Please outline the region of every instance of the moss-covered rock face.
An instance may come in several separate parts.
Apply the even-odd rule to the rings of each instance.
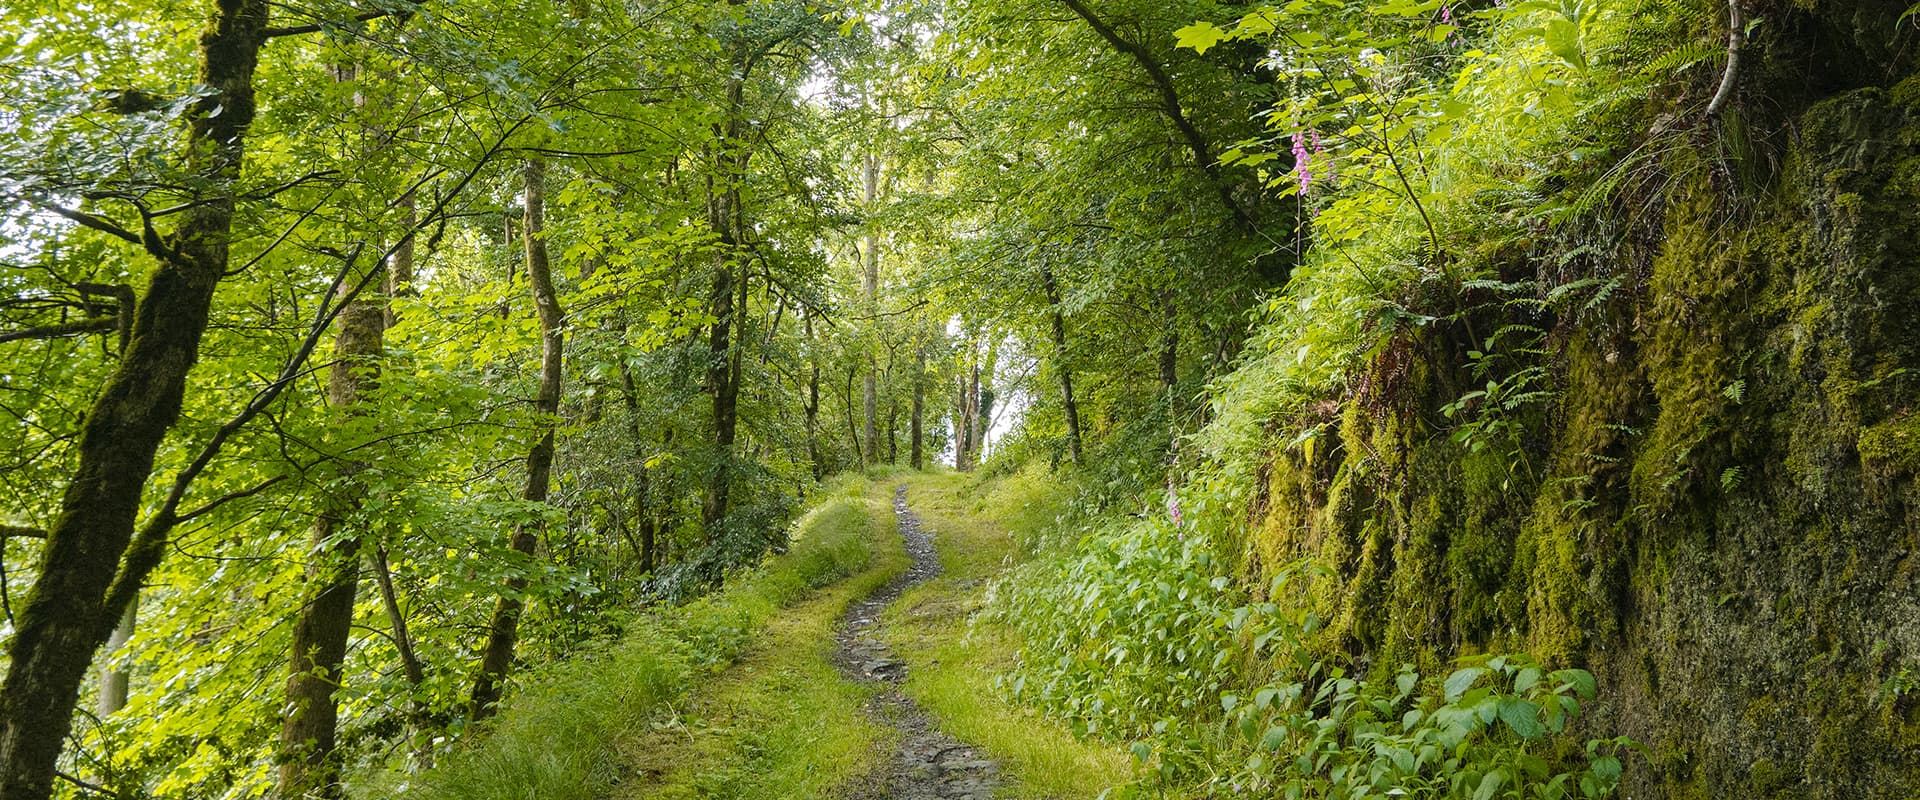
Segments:
[[[1522,470],[1492,451],[1471,452],[1434,419],[1460,379],[1446,375],[1450,348],[1433,342],[1426,372],[1414,370],[1406,408],[1384,411],[1350,407],[1332,442],[1278,459],[1267,472],[1265,519],[1255,535],[1261,564],[1311,555],[1338,575],[1316,598],[1330,607],[1327,644],[1380,671],[1486,649],[1526,648],[1550,660],[1589,667],[1604,683],[1591,729],[1628,734],[1648,747],[1623,794],[1632,797],[1920,798],[1920,78],[1886,88],[1848,88],[1810,105],[1787,130],[1793,142],[1769,194],[1731,212],[1711,167],[1670,183],[1635,293],[1615,303],[1609,320],[1563,325],[1556,339],[1554,407],[1522,437]]]

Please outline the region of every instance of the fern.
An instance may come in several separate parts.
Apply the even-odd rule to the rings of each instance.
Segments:
[[[1697,65],[1714,59],[1726,51],[1723,47],[1696,41],[1678,46],[1653,59],[1639,69],[1639,75],[1647,77],[1654,77],[1664,75],[1677,75]]]

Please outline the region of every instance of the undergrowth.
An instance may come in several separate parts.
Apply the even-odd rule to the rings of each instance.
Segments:
[[[1321,652],[1313,638],[1323,622],[1304,600],[1315,570],[1302,564],[1286,570],[1258,597],[1233,577],[1205,540],[1158,519],[1131,520],[1109,516],[1082,522],[1080,540],[1041,554],[995,588],[989,619],[1016,629],[1027,647],[1003,687],[1014,696],[1073,723],[1081,734],[1127,743],[1149,777],[1122,789],[1121,796],[1345,798],[1379,797],[1490,798],[1598,798],[1612,795],[1622,770],[1617,753],[1633,745],[1625,739],[1577,740],[1568,729],[1595,694],[1594,678],[1581,669],[1549,669],[1523,653],[1465,658],[1450,675],[1423,676],[1407,665],[1380,681],[1349,674],[1344,658]]]
[[[818,504],[794,524],[789,550],[731,578],[723,590],[682,606],[638,612],[622,639],[581,654],[533,676],[503,707],[498,717],[471,735],[472,741],[420,775],[374,777],[358,794],[369,797],[399,794],[424,800],[507,800],[512,797],[545,800],[598,800],[609,795],[620,778],[619,739],[642,729],[699,680],[736,660],[777,612],[818,589],[865,570],[873,556],[868,534],[873,523],[863,498],[865,483],[851,477],[823,487]]]

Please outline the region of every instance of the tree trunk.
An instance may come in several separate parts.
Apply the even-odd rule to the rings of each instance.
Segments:
[[[161,441],[180,414],[189,371],[195,363],[217,285],[226,272],[235,210],[234,197],[217,192],[181,212],[181,223],[171,236],[146,235],[145,245],[158,262],[136,312],[130,345],[87,415],[76,446],[77,466],[47,537],[38,575],[22,606],[6,658],[9,668],[0,690],[0,800],[41,800],[51,794],[57,758],[69,731],[80,685],[127,603],[164,551],[143,546],[126,562],[145,488]],[[198,83],[212,90],[193,107],[186,150],[188,171],[227,186],[240,176],[244,135],[256,112],[253,79],[271,7],[266,0],[217,0],[212,21],[200,39],[201,67]]]
[[[340,798],[344,794],[339,779],[341,765],[335,756],[338,708],[334,693],[339,686],[352,623],[358,577],[358,538],[340,532],[347,504],[332,499],[329,507],[312,526],[313,561],[308,568],[309,594],[294,623],[286,702],[281,732],[278,796],[282,798]]]
[[[849,367],[844,395],[846,409],[847,425],[853,452],[859,467],[864,470],[868,463],[865,459],[864,451],[854,417],[853,383],[856,376],[857,368]]]
[[[650,468],[646,465],[649,457],[641,424],[638,390],[628,363],[623,358],[620,366],[624,399],[629,419],[629,434],[632,438],[635,463],[634,515],[639,537],[639,559],[642,574],[651,574],[655,568],[656,530],[652,508]]]
[[[967,424],[970,417],[967,411],[967,375],[963,373],[955,377],[955,385],[953,414],[954,470],[964,471],[968,435]]]
[[[824,477],[824,468],[818,442],[818,415],[820,404],[820,368],[813,331],[813,318],[810,312],[804,319],[804,331],[808,344],[809,377],[805,412],[806,418],[805,427],[809,459],[813,477],[817,482]]]
[[[417,296],[413,284],[414,280],[415,238],[414,229],[418,223],[415,195],[410,190],[399,200],[400,220],[403,231],[403,237],[392,255],[386,275],[385,293],[389,298]],[[386,315],[385,324],[390,329],[398,320],[390,302],[384,305]]]
[[[424,665],[413,646],[406,617],[392,580],[388,556],[384,547],[375,546],[370,559],[383,606],[388,616],[393,641],[408,683],[416,695],[410,702],[410,721],[415,739],[412,756],[412,768],[417,771],[431,768],[433,761],[433,745],[427,734],[431,722],[429,710],[418,694],[425,681]]]
[[[306,600],[294,620],[280,746],[278,795],[283,798],[341,798],[340,764],[334,753],[339,709],[335,698],[349,641],[357,591],[359,537],[340,528],[358,506],[351,465],[342,465],[343,484],[323,490],[322,507],[312,529]],[[337,413],[358,415],[361,396],[376,385],[389,311],[383,298],[353,299],[342,307],[335,343],[335,360],[329,367],[328,405]],[[365,285],[386,287],[391,278],[386,261],[376,262]],[[350,65],[336,68],[335,81],[345,84],[358,78],[358,69]],[[349,284],[340,286],[338,299],[345,303],[353,295]],[[364,97],[355,95],[355,107],[364,106]]]
[[[714,321],[710,329],[707,380],[712,399],[715,434],[716,461],[703,503],[703,526],[710,540],[727,514],[730,500],[733,452],[737,430],[737,368],[731,330],[742,309],[735,308],[735,274],[740,232],[736,224],[742,199],[738,187],[750,157],[744,149],[744,60],[748,55],[736,45],[733,61],[735,67],[726,87],[726,119],[716,125],[712,174],[708,180],[708,225],[719,240],[709,302]],[[727,156],[728,148],[743,148],[738,155]]]
[[[543,504],[548,496],[555,449],[555,427],[562,393],[563,315],[554,285],[544,234],[545,162],[534,158],[525,163],[524,178],[526,193],[523,236],[530,286],[542,333],[541,374],[534,407],[544,431],[526,458],[527,477],[522,499]],[[476,721],[491,715],[501,695],[501,684],[510,666],[517,641],[517,628],[525,606],[522,595],[529,580],[522,575],[507,580],[507,591],[496,601],[471,698],[471,714]],[[519,525],[513,533],[511,548],[529,556],[536,552],[538,532],[534,525]]]
[[[1069,353],[1066,338],[1061,295],[1054,275],[1049,267],[1042,263],[1040,270],[1045,296],[1049,305],[1052,338],[1056,353],[1056,370],[1060,381],[1070,457],[1075,466],[1082,465],[1082,442],[1078,407],[1073,387]]]
[[[129,699],[129,673],[124,667],[110,666],[103,669],[97,702],[98,717],[105,718],[125,707]],[[138,600],[133,602],[128,604],[106,645],[107,655],[112,656],[127,644],[136,628]]]
[[[911,416],[911,446],[910,451],[912,467],[916,470],[924,469],[923,445],[924,435],[924,390],[925,353],[924,346],[916,350],[915,370]]]
[[[872,327],[877,328],[878,318],[877,294],[879,258],[877,229],[872,217],[877,196],[879,167],[877,158],[870,153],[864,157],[863,170],[864,203],[867,216],[865,236],[865,249],[862,268],[862,297],[865,313]],[[868,465],[879,461],[879,445],[877,433],[877,362],[873,352],[874,342],[869,340],[863,343],[867,351],[867,370],[863,378],[865,461]]]
[[[333,487],[312,529],[307,598],[294,622],[287,686],[287,700],[280,741],[279,797],[341,797],[340,765],[334,754],[337,714],[336,692],[349,639],[357,590],[359,538],[340,529],[356,508],[358,493],[351,488],[351,467],[347,467],[346,485]],[[328,404],[337,411],[355,415],[362,396],[376,384],[378,359],[383,355],[387,308],[379,298],[357,299],[342,308],[335,348],[335,361],[329,368]],[[375,275],[368,284],[381,285],[383,277]]]
[[[1171,299],[1163,298],[1163,330],[1160,343],[1159,364],[1160,378],[1164,389],[1168,392],[1170,407],[1172,402],[1172,393],[1178,382],[1178,364],[1177,359],[1179,338],[1177,328],[1177,309]]]

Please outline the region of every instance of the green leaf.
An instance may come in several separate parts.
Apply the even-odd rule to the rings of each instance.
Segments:
[[[1539,708],[1533,702],[1516,698],[1502,698],[1498,712],[1499,719],[1522,738],[1530,740],[1541,737],[1545,731],[1540,718]]]
[[[1505,775],[1501,770],[1494,770],[1484,776],[1473,796],[1473,800],[1491,800],[1495,797],[1504,781]]]
[[[1543,673],[1536,667],[1526,667],[1515,677],[1514,692],[1518,694],[1524,694],[1539,684]]]
[[[1574,67],[1584,70],[1588,66],[1581,45],[1579,28],[1573,21],[1564,17],[1554,17],[1546,23],[1543,32],[1545,42],[1550,51]]]
[[[1555,682],[1571,687],[1577,696],[1590,700],[1595,694],[1596,690],[1595,680],[1590,672],[1582,669],[1567,669],[1555,671],[1551,676]]]
[[[1458,670],[1451,674],[1444,682],[1444,696],[1446,701],[1450,703],[1456,701],[1484,674],[1485,670],[1477,667],[1471,667]]]
[[[1286,743],[1288,731],[1285,727],[1276,725],[1268,729],[1262,738],[1261,745],[1265,750],[1277,751]]]
[[[1204,54],[1207,50],[1229,37],[1229,32],[1208,22],[1197,22],[1175,31],[1177,47],[1193,48],[1197,53]]]

